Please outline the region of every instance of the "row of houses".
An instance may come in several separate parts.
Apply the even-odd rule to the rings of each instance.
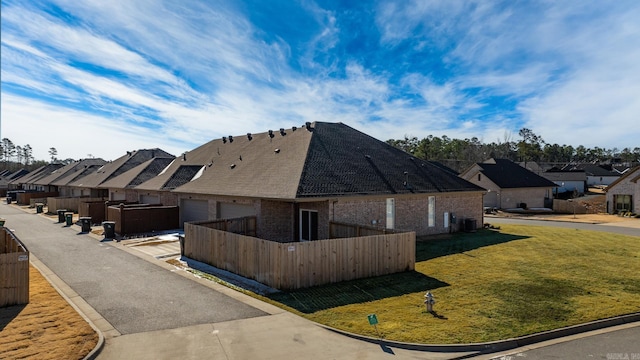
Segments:
[[[113,161],[86,159],[65,166],[51,164],[9,183],[10,189],[56,193],[58,197],[84,197],[126,204],[137,203],[179,207],[179,227],[186,222],[256,216],[256,237],[279,242],[304,241],[329,238],[329,222],[364,225],[383,229],[415,231],[417,235],[430,235],[458,231],[464,218],[482,221],[483,188],[463,179],[453,172],[437,163],[419,159],[341,123],[315,122],[287,129],[215,139],[181,155],[174,156],[160,149],[147,149],[132,151]]]
[[[179,227],[186,222],[250,216],[257,216],[258,237],[281,242],[301,241],[327,238],[329,221],[371,226],[386,229],[414,230],[417,235],[430,235],[460,230],[463,219],[482,220],[482,208],[552,208],[553,199],[566,194],[573,196],[586,192],[587,187],[604,183],[618,187],[620,177],[626,178],[636,171],[632,168],[621,175],[590,163],[545,169],[533,162],[519,164],[503,159],[492,159],[473,165],[459,175],[438,163],[416,158],[343,124],[318,122],[288,129],[216,139],[176,157],[160,149],[147,149],[132,151],[113,161],[85,159],[67,165],[49,164],[28,174],[10,178],[0,176],[11,189],[46,192],[61,197],[103,199],[115,204],[150,204],[179,207]],[[613,198],[614,189],[607,198],[608,212],[634,211],[635,194],[627,190]]]

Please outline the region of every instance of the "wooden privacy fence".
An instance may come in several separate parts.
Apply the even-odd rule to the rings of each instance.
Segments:
[[[17,193],[17,198],[16,200],[18,204],[23,205],[30,205],[30,200],[33,198],[46,198],[58,196],[58,192],[26,192],[22,193]]]
[[[29,253],[27,249],[11,231],[3,227],[0,227],[0,307],[3,307],[22,304],[27,304],[29,301]]]
[[[138,204],[134,203],[119,201],[107,201],[103,199],[95,200],[86,198],[81,200],[78,206],[78,213],[79,217],[91,217],[93,224],[99,224],[106,220],[108,220],[107,215],[107,208],[110,206],[114,206],[123,203],[127,205],[132,204]],[[140,206],[146,206],[145,204]]]
[[[56,213],[58,209],[66,209],[66,210],[79,213],[79,209],[81,202],[102,201],[104,206],[105,199],[101,197],[96,198],[88,197],[49,197],[47,200],[47,211],[50,213]]]
[[[229,219],[212,220],[197,222],[192,222],[192,224],[195,224],[209,228],[244,235],[256,237],[256,228],[257,218],[253,216],[239,218]]]
[[[179,206],[161,206],[141,204],[127,206],[122,204],[118,206],[109,206],[107,209],[107,220],[115,222],[115,233],[125,236],[132,234],[152,232],[179,228]]]
[[[565,200],[559,199],[553,199],[553,211],[559,213],[571,214],[573,213],[577,214],[598,213],[598,207],[587,206],[587,204],[581,202],[577,199],[572,199],[572,201]]]
[[[398,232],[391,229],[389,229],[372,227],[359,225],[336,222],[329,222],[330,238],[339,238],[354,237],[374,235],[389,234],[397,233]]]
[[[355,279],[413,270],[415,266],[415,232],[322,240],[306,242],[280,243],[232,233],[206,227],[201,224],[185,223],[184,255],[188,257],[257,281],[278,289],[289,290]]]

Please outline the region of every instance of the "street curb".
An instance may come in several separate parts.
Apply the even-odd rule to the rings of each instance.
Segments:
[[[54,273],[34,255],[29,253],[31,266],[34,266],[49,283],[60,295],[92,328],[98,335],[98,342],[94,348],[82,359],[87,360],[92,360],[96,358],[105,345],[105,338],[102,332],[84,312],[63,292],[53,279],[51,279],[48,273]]]
[[[640,312],[599,320],[586,323],[524,336],[515,338],[483,343],[457,344],[425,344],[400,342],[387,340],[360,335],[329,327],[321,324],[317,324],[326,329],[343,335],[352,338],[372,343],[409,350],[431,352],[479,352],[475,355],[485,354],[508,350],[546,341],[610,327],[638,322],[637,326],[640,326]]]

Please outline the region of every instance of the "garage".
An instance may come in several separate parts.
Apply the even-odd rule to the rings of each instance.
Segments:
[[[206,200],[182,199],[180,209],[182,218],[181,226],[184,227],[184,222],[201,221],[209,219],[208,208],[208,201]]]
[[[141,195],[140,198],[140,203],[143,204],[161,204],[160,199],[158,195],[150,195],[146,194],[148,195]]]
[[[218,218],[223,219],[230,219],[256,215],[256,211],[253,205],[249,204],[225,203],[220,203],[219,206]]]
[[[114,201],[125,201],[126,199],[126,194],[123,192],[112,192],[111,195],[111,200]]]

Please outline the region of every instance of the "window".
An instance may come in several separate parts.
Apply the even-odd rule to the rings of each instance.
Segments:
[[[428,201],[428,226],[430,227],[434,227],[435,225],[435,197],[433,196],[429,196]]]
[[[318,212],[313,210],[306,210],[300,209],[300,241],[305,241],[318,240]]]
[[[619,212],[622,211],[633,211],[631,204],[632,204],[632,196],[630,195],[614,195],[615,210]]]
[[[395,225],[395,202],[394,198],[388,198],[386,201],[386,228],[389,229],[394,229]]]

